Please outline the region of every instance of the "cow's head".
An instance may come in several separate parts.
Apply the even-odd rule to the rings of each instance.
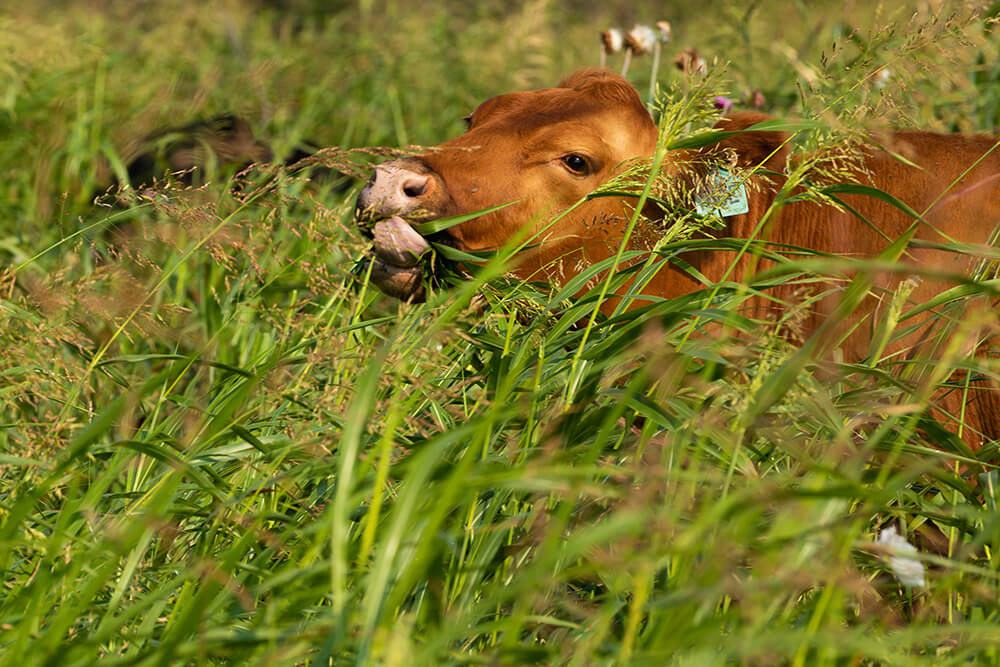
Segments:
[[[556,88],[500,95],[483,103],[467,118],[468,128],[464,134],[422,155],[380,164],[357,200],[358,217],[363,229],[374,232],[377,261],[372,275],[383,290],[402,298],[421,298],[419,267],[413,257],[428,247],[408,224],[477,211],[514,201],[511,205],[448,229],[447,241],[465,251],[497,249],[516,235],[534,246],[521,253],[516,271],[520,276],[561,280],[577,272],[575,267],[610,255],[608,240],[621,235],[629,212],[624,202],[600,198],[583,203],[552,226],[550,221],[620,171],[629,160],[653,155],[658,131],[634,88],[622,78],[604,70],[583,70],[567,78]]]

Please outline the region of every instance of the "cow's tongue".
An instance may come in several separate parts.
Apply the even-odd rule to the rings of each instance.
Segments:
[[[423,301],[425,297],[420,259],[430,248],[428,243],[408,222],[397,216],[375,223],[373,231],[373,246],[376,258],[372,267],[371,280],[384,292],[399,299],[417,302]]]
[[[412,267],[418,265],[422,256],[430,250],[430,246],[423,236],[416,232],[410,224],[398,216],[376,223],[373,230],[373,244],[375,253],[383,262],[400,267]]]

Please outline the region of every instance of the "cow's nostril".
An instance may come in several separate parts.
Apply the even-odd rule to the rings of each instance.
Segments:
[[[403,192],[407,197],[414,198],[422,196],[426,193],[428,186],[428,179],[425,177],[415,177],[407,180],[403,185]]]
[[[443,184],[439,185],[433,180],[437,177],[423,164],[415,160],[387,162],[376,166],[371,180],[363,187],[358,196],[356,206],[356,219],[363,222],[374,222],[394,216],[430,215],[438,194],[443,188]]]

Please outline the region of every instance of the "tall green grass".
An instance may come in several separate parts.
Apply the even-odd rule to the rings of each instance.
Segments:
[[[796,256],[750,283],[726,282],[608,319],[595,314],[606,284],[581,295],[506,279],[503,253],[451,289],[436,289],[426,305],[399,304],[380,295],[357,266],[368,245],[354,230],[352,193],[335,193],[293,175],[261,176],[245,186],[143,190],[126,209],[93,208],[89,196],[107,183],[127,143],[159,127],[235,110],[251,118],[279,152],[303,140],[338,146],[430,144],[461,131],[461,117],[485,97],[517,87],[550,84],[576,66],[596,62],[596,32],[629,8],[579,15],[545,3],[477,12],[367,3],[335,13],[294,15],[233,2],[210,8],[173,4],[142,8],[55,3],[7,16],[5,89],[0,294],[0,566],[0,653],[9,664],[328,664],[568,663],[993,664],[999,639],[995,442],[971,453],[928,410],[937,384],[959,368],[996,378],[996,365],[947,344],[994,317],[971,306],[996,294],[986,272],[943,296],[935,317],[954,320],[940,354],[905,369],[879,347],[928,314],[899,300],[883,315],[869,360],[830,368],[792,342],[796,308],[781,322],[752,321],[739,309],[746,299],[789,280],[810,284],[851,269],[885,270],[890,259],[848,265],[834,258]],[[848,134],[878,119],[984,131],[995,130],[996,89],[988,83],[996,40],[981,21],[888,10],[881,16],[853,14],[857,33],[817,8],[798,8],[808,32],[773,38],[773,14],[719,3],[714,17],[685,16],[674,34],[734,61],[711,86],[763,87],[778,114],[817,118]],[[664,70],[664,142],[706,129],[705,88]],[[892,524],[920,547],[928,585],[909,589],[896,580],[875,535]],[[607,276],[613,286],[700,243],[678,236],[646,264]],[[899,85],[877,90],[867,76],[885,63]],[[833,140],[817,130],[799,137],[807,149]],[[641,91],[646,73],[637,61],[631,72]]]

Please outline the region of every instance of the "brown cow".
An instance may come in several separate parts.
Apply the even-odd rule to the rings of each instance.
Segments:
[[[359,219],[366,226],[375,221],[376,281],[388,292],[404,298],[421,298],[416,258],[427,246],[406,220],[427,220],[480,210],[515,200],[514,204],[454,227],[447,231],[451,244],[468,251],[498,248],[517,234],[536,233],[535,246],[519,255],[514,272],[524,278],[546,278],[562,283],[585,266],[614,255],[630,217],[634,199],[601,197],[579,204],[582,198],[623,169],[628,160],[653,156],[657,142],[657,129],[633,88],[623,78],[603,70],[585,70],[572,75],[555,88],[502,95],[482,103],[468,119],[468,132],[423,155],[381,164],[358,198]],[[888,192],[924,216],[915,237],[927,242],[985,244],[1000,219],[1000,151],[994,138],[905,131],[878,137],[887,150],[865,147],[858,152],[864,165],[855,169],[858,182]],[[855,213],[803,200],[780,207],[764,230],[766,241],[850,257],[875,258],[913,223],[913,217],[877,198],[847,193],[841,198]],[[787,134],[752,130],[731,136],[702,151],[677,151],[666,155],[662,172],[669,178],[695,180],[708,157],[735,152],[738,170],[760,166],[774,173],[788,170]],[[748,212],[725,217],[725,228],[716,237],[750,238],[784,181],[782,177],[755,174],[748,179]],[[675,266],[659,271],[643,292],[656,297],[672,298],[703,286],[687,272]],[[913,246],[902,259],[929,268],[966,273],[972,261],[967,255]],[[682,260],[712,281],[723,279],[735,257],[731,252],[687,252]],[[846,358],[861,359],[871,338],[862,327],[844,343]],[[767,118],[759,113],[741,113],[719,122],[723,130],[743,130]],[[909,299],[917,304],[942,291],[942,283],[925,279]],[[813,331],[837,302],[834,296],[819,303],[805,328]],[[636,248],[652,245],[655,224],[641,229],[630,244]],[[748,254],[729,277],[743,279],[756,260]],[[894,288],[902,276],[894,274],[877,279],[875,287]],[[996,401],[990,397],[984,420],[998,422]],[[855,313],[855,319],[875,310],[874,298]],[[789,298],[794,287],[772,292],[776,299]],[[551,228],[546,223],[568,209]],[[985,431],[1000,431],[996,423]]]

